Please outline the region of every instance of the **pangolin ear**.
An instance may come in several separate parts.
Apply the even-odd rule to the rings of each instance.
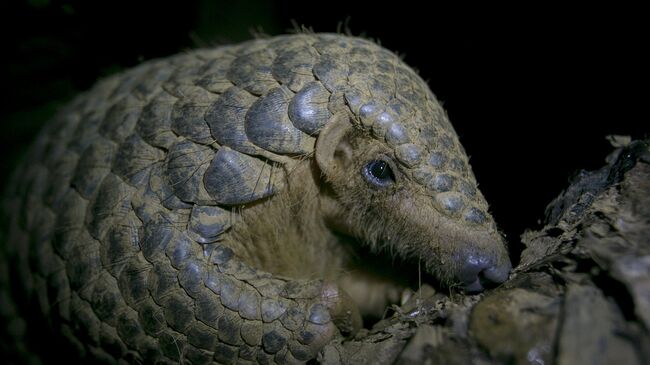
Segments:
[[[316,143],[315,156],[318,165],[321,171],[325,176],[330,177],[334,176],[340,171],[351,164],[352,160],[352,149],[348,138],[348,133],[353,127],[350,117],[347,113],[339,113],[332,116],[324,128],[320,132]]]

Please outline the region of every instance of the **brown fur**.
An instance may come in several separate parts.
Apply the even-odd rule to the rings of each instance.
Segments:
[[[375,275],[353,266],[354,250],[340,234],[358,238],[375,252],[389,251],[392,255],[423,262],[425,270],[450,286],[454,281],[453,274],[458,271],[458,258],[474,250],[499,257],[498,246],[493,243],[499,239],[497,232],[473,231],[462,227],[436,211],[430,196],[426,195],[421,186],[411,181],[398,164],[390,164],[397,180],[392,186],[382,189],[370,185],[361,174],[364,165],[380,156],[391,156],[387,146],[369,137],[365,132],[354,129],[347,119],[319,137],[337,144],[323,144],[320,152],[317,145],[316,158],[303,159],[288,175],[287,188],[272,198],[243,210],[241,218],[226,238],[226,243],[245,261],[252,266],[276,274],[298,279],[322,279],[339,284],[359,307],[362,313],[376,315],[388,304],[396,302],[403,287],[389,280],[387,275]]]
[[[335,236],[325,225],[319,179],[313,175],[315,167],[312,160],[306,159],[298,164],[288,175],[287,186],[281,193],[252,207],[243,210],[240,221],[235,225],[226,239],[226,243],[249,265],[272,273],[298,279],[310,279],[321,278],[327,280],[333,280],[341,273],[346,251],[339,245]]]
[[[334,232],[329,223],[333,221],[332,217],[342,217],[341,205],[327,188],[313,159],[308,159],[299,163],[288,175],[287,188],[274,197],[242,211],[241,217],[225,239],[224,243],[233,249],[237,255],[249,265],[275,274],[297,279],[320,279],[338,284],[348,295],[363,315],[381,316],[387,305],[397,302],[404,288],[400,284],[365,271],[361,268],[351,266],[355,255],[350,244],[351,239],[343,240]]]

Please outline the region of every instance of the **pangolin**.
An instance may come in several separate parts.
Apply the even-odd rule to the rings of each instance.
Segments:
[[[86,361],[157,363],[292,363],[313,360],[328,341],[359,328],[362,315],[375,314],[397,298],[402,287],[378,270],[363,270],[356,247],[416,261],[443,285],[459,285],[469,292],[481,291],[486,284],[504,282],[511,268],[506,248],[470,168],[467,157],[446,114],[424,81],[395,54],[368,40],[337,34],[292,34],[197,50],[149,62],[105,79],[70,103],[43,129],[12,181],[4,202],[5,245],[1,260],[7,265],[1,274],[4,318],[11,325],[38,314],[46,319],[42,328],[13,331],[16,341],[47,328],[71,346]]]

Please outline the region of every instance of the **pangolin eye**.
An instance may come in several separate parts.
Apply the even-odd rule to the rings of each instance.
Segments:
[[[384,187],[394,183],[395,179],[393,172],[390,166],[386,161],[380,160],[374,160],[365,165],[364,170],[364,175],[367,180],[371,183],[375,185],[380,187]]]

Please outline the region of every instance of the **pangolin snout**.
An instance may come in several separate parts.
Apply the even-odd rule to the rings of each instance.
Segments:
[[[467,245],[467,248],[462,250],[455,255],[457,269],[456,276],[457,281],[461,284],[465,292],[470,293],[476,293],[488,288],[496,286],[506,281],[512,268],[505,246],[500,239],[496,240],[493,239],[487,247],[492,248],[487,250],[484,246],[480,248],[474,245]]]
[[[494,260],[487,259],[484,257],[479,257],[471,255],[467,257],[460,270],[458,278],[462,284],[465,291],[469,293],[475,293],[480,292],[487,288],[495,286],[506,281],[511,270],[511,264],[509,260],[499,263],[494,263]]]

